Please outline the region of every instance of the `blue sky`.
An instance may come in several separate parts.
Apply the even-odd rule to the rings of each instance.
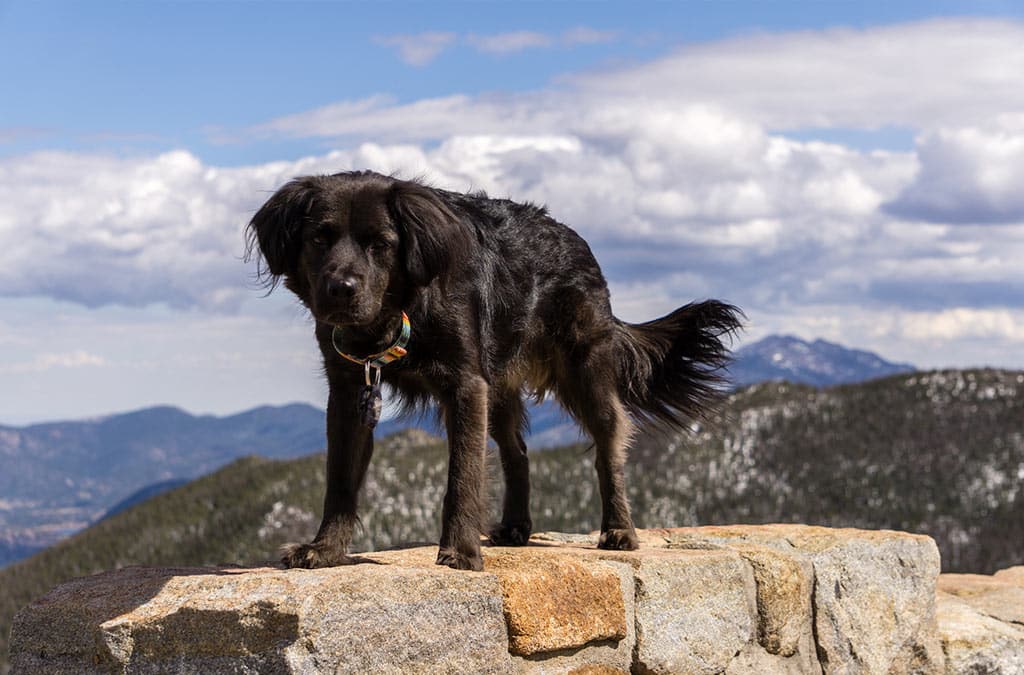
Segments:
[[[609,278],[616,312],[628,320],[645,320],[696,297],[723,297],[743,305],[751,319],[746,341],[777,332],[830,339],[926,367],[989,365],[1024,367],[1024,89],[1024,8],[1017,2],[377,3],[0,3],[0,386],[0,424],[86,416],[166,402],[199,412],[226,413],[262,403],[323,400],[308,319],[283,290],[263,299],[242,260],[244,222],[272,190],[292,176],[360,167],[423,176],[438,186],[543,202],[590,241]]]
[[[296,157],[318,149],[315,144],[216,143],[216,129],[237,130],[277,117],[343,100],[387,93],[402,102],[447,94],[534,90],[558,81],[559,75],[652,59],[678,45],[772,31],[813,30],[835,26],[866,27],[938,16],[1022,16],[1024,9],[1017,2],[857,2],[840,0],[824,2],[413,2],[196,2],[0,3],[0,77],[11,103],[0,108],[0,126],[8,136],[0,151],[6,154],[53,147],[124,152],[149,152],[186,147],[206,161],[224,165]],[[527,31],[553,35],[583,27],[608,34],[607,41],[483,55],[467,41],[468,36]],[[451,32],[458,37],[428,67],[408,67],[385,42],[388,36]]]

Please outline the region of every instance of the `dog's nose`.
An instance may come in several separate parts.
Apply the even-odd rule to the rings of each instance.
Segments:
[[[358,287],[358,281],[356,277],[352,276],[346,276],[339,279],[329,279],[327,282],[327,295],[333,298],[349,298],[354,294]]]

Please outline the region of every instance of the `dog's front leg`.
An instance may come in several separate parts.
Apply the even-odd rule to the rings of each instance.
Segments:
[[[442,531],[437,563],[457,569],[481,570],[483,566],[480,550],[480,536],[484,519],[484,468],[487,432],[487,408],[488,386],[480,376],[473,376],[462,379],[445,401],[445,409],[449,443],[449,461],[448,484],[443,506]]]
[[[282,562],[288,567],[311,568],[337,566],[350,562],[346,554],[357,519],[357,500],[373,451],[373,434],[371,429],[361,424],[356,403],[359,389],[339,383],[332,383],[327,408],[327,447],[326,482],[323,517],[318,533],[311,543],[302,545],[290,544],[283,549]]]

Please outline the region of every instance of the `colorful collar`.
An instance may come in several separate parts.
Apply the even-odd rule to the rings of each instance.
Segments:
[[[399,336],[390,347],[383,351],[363,358],[355,357],[345,353],[339,346],[342,330],[339,326],[334,326],[332,333],[332,342],[335,349],[340,356],[354,363],[379,368],[405,356],[407,352],[406,347],[411,335],[411,322],[403,310],[402,315],[402,326]]]

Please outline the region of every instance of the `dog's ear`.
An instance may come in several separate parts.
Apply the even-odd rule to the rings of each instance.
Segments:
[[[389,193],[388,206],[393,222],[398,229],[402,243],[404,263],[408,281],[414,286],[420,287],[427,286],[437,277],[444,279],[455,261],[466,260],[474,241],[468,228],[443,202],[434,190],[415,182],[405,181],[396,181]]]
[[[310,177],[293,180],[278,190],[254,215],[247,228],[248,248],[247,261],[257,249],[266,265],[258,268],[258,277],[270,276],[268,283],[272,288],[280,276],[295,273],[302,242],[302,228],[321,190],[316,180]]]

